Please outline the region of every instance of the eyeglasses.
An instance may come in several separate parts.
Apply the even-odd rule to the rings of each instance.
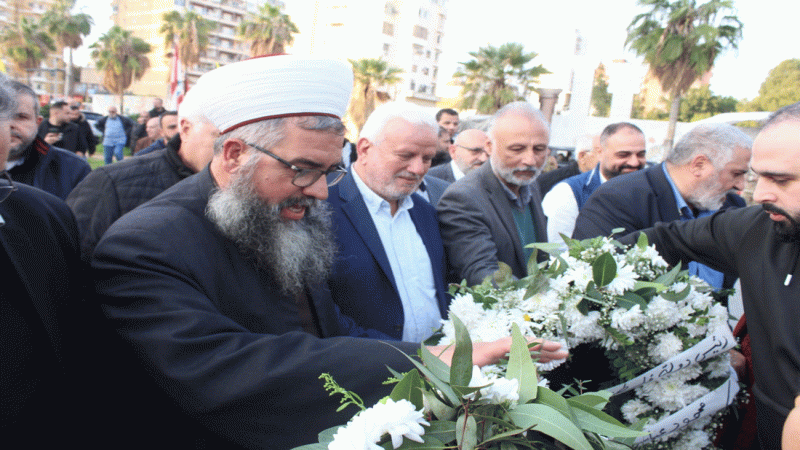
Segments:
[[[268,155],[283,164],[288,168],[296,172],[291,184],[295,186],[303,188],[313,185],[321,176],[327,176],[333,173],[332,177],[327,178],[327,186],[334,186],[343,178],[347,171],[344,167],[338,166],[324,171],[319,169],[306,169],[298,167],[283,159],[263,148],[251,143],[245,142],[245,144],[259,151]]]
[[[71,108],[69,109],[74,110],[78,110],[79,108],[79,106],[76,106],[74,105],[69,107]]]
[[[456,146],[464,149],[469,151],[474,154],[486,153],[485,149],[481,147],[472,148],[463,146],[464,145],[455,144]]]
[[[13,181],[9,173],[5,170],[0,173],[1,177],[5,178],[6,181],[0,180],[0,203],[6,200],[13,192],[17,190],[17,186],[14,186]]]

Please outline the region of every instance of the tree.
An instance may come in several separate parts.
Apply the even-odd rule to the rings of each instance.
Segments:
[[[713,94],[708,86],[704,86],[699,88],[693,88],[689,90],[683,99],[680,106],[679,119],[684,122],[691,122],[704,119],[718,114],[732,112],[736,111],[738,101],[732,97],[722,97]]]
[[[490,114],[496,111],[506,104],[519,100],[524,100],[534,88],[539,76],[550,72],[541,65],[526,67],[538,54],[534,52],[525,53],[521,43],[507,43],[497,47],[491,46],[481,47],[478,51],[468,53],[475,59],[460,63],[461,67],[452,75],[458,79],[462,86],[460,107],[467,109],[476,109],[479,113]]]
[[[278,7],[265,3],[259,8],[257,13],[252,15],[245,21],[240,23],[237,32],[242,39],[251,43],[250,47],[252,56],[277,53],[283,53],[286,47],[293,42],[293,34],[299,32],[297,26],[293,23],[288,15],[282,13]]]
[[[784,106],[800,101],[800,59],[789,59],[782,62],[777,66],[771,70],[759,90],[759,95],[746,105],[746,109],[753,111],[774,111]]]
[[[83,36],[87,36],[91,32],[91,28],[94,23],[90,15],[82,13],[72,14],[71,11],[75,4],[75,0],[58,0],[51,9],[46,12],[41,21],[60,46],[68,49],[69,60],[66,69],[64,89],[64,95],[67,96],[71,95],[73,78],[72,72],[73,64],[73,50],[78,48],[83,45]]]
[[[171,56],[180,58],[183,68],[185,89],[189,89],[188,76],[188,69],[199,63],[201,57],[208,47],[210,34],[216,27],[215,23],[199,15],[193,11],[188,11],[184,14],[174,10],[164,14],[162,18],[163,22],[159,31],[164,37],[164,44],[166,49],[173,49],[177,45],[178,55],[171,54]]]
[[[95,43],[90,48],[92,49],[91,56],[95,62],[97,69],[103,72],[103,86],[111,92],[119,95],[119,112],[123,113],[123,99],[124,91],[136,80],[140,79],[150,66],[150,61],[147,55],[151,50],[150,44],[140,38],[133,36],[131,32],[115,25]]]
[[[593,110],[594,110],[592,115],[602,117],[609,117],[612,95],[608,90],[608,85],[605,67],[601,62],[595,72],[595,77],[591,95],[591,102]]]
[[[378,58],[364,58],[356,60],[348,60],[353,67],[354,77],[354,91],[348,107],[348,113],[355,126],[360,130],[369,115],[375,110],[378,97],[378,88],[387,88],[400,82],[402,79],[399,75],[404,71],[399,68],[390,66],[388,62]]]
[[[55,43],[41,22],[22,17],[17,25],[9,25],[0,32],[0,41],[3,45],[5,55],[9,58],[18,72],[25,77],[28,85],[30,85],[32,72],[40,67],[41,62],[46,58],[48,53],[56,51]]]
[[[651,73],[660,81],[663,91],[668,94],[671,104],[668,129],[664,144],[666,148],[671,148],[674,140],[675,126],[679,114],[681,98],[689,90],[693,83],[712,68],[715,60],[721,51],[727,48],[736,48],[742,35],[742,24],[733,13],[733,0],[710,0],[698,6],[696,0],[639,0],[640,5],[648,7],[649,11],[636,16],[628,27],[626,45],[649,64]]]

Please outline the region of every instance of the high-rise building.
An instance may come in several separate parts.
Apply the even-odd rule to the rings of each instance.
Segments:
[[[164,37],[159,31],[163,23],[163,14],[175,10],[180,12],[193,11],[217,25],[210,35],[208,48],[201,57],[200,63],[188,70],[189,85],[201,75],[217,67],[249,57],[249,45],[242,42],[238,37],[236,31],[238,24],[244,20],[249,12],[255,12],[260,4],[267,3],[280,3],[268,0],[249,1],[241,0],[112,0],[112,18],[115,24],[129,31],[148,42],[153,48],[149,56],[151,66],[140,81],[134,82],[129,91],[137,95],[163,97],[168,97],[171,62],[170,55],[173,49],[165,47]]]
[[[16,80],[25,83],[29,83],[36,93],[43,96],[42,100],[47,101],[50,97],[63,95],[66,66],[63,56],[63,49],[59,48],[56,52],[49,53],[40,64],[39,68],[30,70],[25,73],[18,71],[8,57],[3,57],[3,62],[7,69],[7,73]],[[16,27],[20,22],[21,18],[25,17],[38,22],[56,1],[54,0],[0,0],[0,27]]]
[[[341,59],[380,58],[403,70],[403,82],[393,87],[383,87],[383,93],[396,100],[404,100],[427,106],[434,106],[437,100],[436,87],[448,0],[294,0],[286,3],[285,11],[301,32],[294,37],[294,44],[287,50],[296,54],[313,54]]]

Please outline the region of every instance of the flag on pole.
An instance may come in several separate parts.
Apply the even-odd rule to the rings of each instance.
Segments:
[[[174,44],[172,63],[170,74],[170,94],[172,101],[176,109],[180,104],[182,102],[185,91],[184,81],[185,79],[180,61],[179,49],[177,43]]]

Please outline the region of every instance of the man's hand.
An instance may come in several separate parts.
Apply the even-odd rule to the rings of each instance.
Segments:
[[[44,138],[43,140],[49,144],[52,145],[59,141],[60,139],[60,133],[47,133]]]
[[[473,343],[473,364],[481,367],[487,365],[496,363],[510,352],[512,340],[510,336],[491,342],[481,342]],[[556,342],[546,341],[539,339],[529,339],[529,342],[535,342],[540,344],[535,346],[531,350],[535,358],[544,363],[554,360],[558,360],[566,358],[568,354],[567,350],[562,350],[562,345]],[[448,346],[429,346],[428,350],[449,365],[451,362],[455,346],[451,345]]]

